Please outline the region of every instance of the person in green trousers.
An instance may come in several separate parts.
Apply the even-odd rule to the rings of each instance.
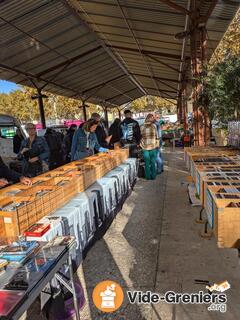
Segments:
[[[159,144],[159,140],[157,138],[157,132],[156,127],[154,123],[155,119],[153,114],[148,114],[145,120],[144,124],[141,128],[141,142],[140,144],[143,150],[143,154],[145,163],[145,176],[147,180],[154,180],[156,177],[157,173],[156,162],[157,155],[157,151],[156,149]]]

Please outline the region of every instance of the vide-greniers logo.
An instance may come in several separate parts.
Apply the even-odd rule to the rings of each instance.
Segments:
[[[226,281],[210,286],[206,286],[207,292],[201,291],[194,293],[180,293],[172,291],[168,291],[164,294],[160,294],[149,291],[144,292],[142,291],[127,291],[127,295],[128,299],[131,304],[156,304],[162,302],[170,304],[208,304],[208,311],[215,311],[226,312],[227,308],[226,304],[227,300],[227,295],[223,292],[230,288],[228,281]],[[123,302],[124,298],[124,294],[122,289],[120,285],[113,281],[108,280],[99,283],[93,290],[93,301],[96,307],[100,310],[104,312],[114,312],[120,308]],[[213,292],[217,290],[217,293]]]
[[[104,312],[114,312],[120,308],[123,302],[124,298],[124,294],[122,289],[120,285],[117,283],[113,281],[109,280],[98,283],[97,285],[94,289],[92,295],[93,301],[96,307],[100,310]]]

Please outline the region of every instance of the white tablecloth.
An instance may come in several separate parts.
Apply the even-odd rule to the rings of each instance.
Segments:
[[[84,249],[94,236],[95,231],[114,210],[128,192],[131,187],[131,183],[136,179],[136,159],[128,159],[123,164],[112,170],[102,178],[98,180],[84,192],[78,194],[64,206],[53,213],[49,217],[42,218],[38,223],[51,223],[51,229],[46,232],[41,238],[33,238],[28,237],[27,239],[32,239],[43,241],[49,241],[58,235],[72,235],[76,237],[77,247],[76,251],[78,256],[78,262],[82,262],[79,257]],[[53,221],[53,217],[60,218]]]

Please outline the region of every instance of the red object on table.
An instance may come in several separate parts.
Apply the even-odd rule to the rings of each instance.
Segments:
[[[40,237],[42,236],[50,229],[51,225],[49,224],[44,224],[38,223],[40,224],[35,224],[30,227],[29,229],[24,232],[24,236],[29,237]]]

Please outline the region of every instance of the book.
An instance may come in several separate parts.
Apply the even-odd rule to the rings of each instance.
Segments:
[[[5,269],[8,264],[8,261],[5,259],[0,259],[0,276],[5,273]]]
[[[16,291],[0,290],[0,317],[7,317],[14,308],[18,305],[20,301],[24,299],[25,293],[24,291]]]
[[[39,223],[35,223],[37,224],[32,225],[29,229],[24,232],[24,236],[35,237],[40,237],[42,236],[50,229],[51,225],[49,224]]]
[[[26,256],[39,246],[39,243],[36,241],[17,241],[19,242],[14,242],[11,244],[1,249],[0,253],[0,257],[7,259],[7,260],[11,259],[8,257],[14,256]],[[6,257],[7,257],[9,258],[4,258]]]
[[[43,248],[44,249],[50,248],[58,246],[67,246],[75,240],[76,239],[72,236],[56,236],[53,240],[49,241]]]

